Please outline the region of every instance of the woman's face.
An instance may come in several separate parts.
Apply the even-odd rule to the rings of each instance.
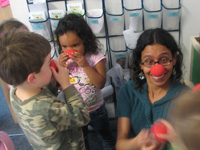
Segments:
[[[144,61],[148,62],[151,61],[156,62],[162,60],[172,60],[172,61],[169,65],[163,66],[165,69],[164,75],[160,77],[154,77],[150,72],[151,67],[148,67],[144,65],[140,64],[140,67],[143,71],[147,81],[148,85],[149,86],[153,86],[162,87],[166,86],[170,84],[170,78],[172,74],[173,68],[173,67],[176,63],[176,57],[173,57],[171,51],[164,46],[160,44],[152,44],[154,45],[149,45],[145,47],[141,54],[141,63],[146,62]],[[157,64],[158,63],[154,64],[157,65]]]

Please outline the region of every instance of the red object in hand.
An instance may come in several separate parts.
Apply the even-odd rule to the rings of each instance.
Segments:
[[[162,143],[165,143],[166,141],[166,140],[159,137],[158,138],[158,134],[167,134],[167,129],[165,125],[161,123],[156,123],[154,124],[153,124],[150,130],[153,135],[155,136],[156,140]]]
[[[68,54],[69,58],[73,55],[71,54],[76,52],[78,51],[73,49],[71,50],[66,50],[65,53]]]
[[[153,66],[152,66],[150,70],[151,75],[152,75],[156,77],[162,76],[164,74],[165,70],[165,69],[162,65],[158,64]]]
[[[51,59],[50,62],[50,66],[53,67],[57,72],[58,70],[58,69],[54,61],[54,60]]]
[[[200,91],[200,83],[199,83],[195,85],[193,89],[193,91]]]

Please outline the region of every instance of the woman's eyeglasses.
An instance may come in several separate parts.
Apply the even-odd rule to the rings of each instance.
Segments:
[[[156,64],[157,63],[164,66],[170,65],[173,60],[174,59],[162,58],[157,61],[154,61],[150,59],[148,59],[143,62],[140,63],[146,67],[150,68]]]

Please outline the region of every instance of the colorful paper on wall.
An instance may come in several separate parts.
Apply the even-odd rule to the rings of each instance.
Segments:
[[[67,4],[67,13],[70,14],[70,13],[74,14],[78,14],[83,15],[84,13],[84,9],[82,7],[82,3],[69,3],[71,4]]]
[[[9,3],[10,5],[9,0],[0,0],[0,7],[4,7],[9,5]]]

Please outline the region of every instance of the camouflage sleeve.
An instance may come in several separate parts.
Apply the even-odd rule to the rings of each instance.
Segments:
[[[63,130],[67,129],[80,127],[86,125],[87,125],[90,120],[90,119],[87,107],[83,102],[81,96],[73,85],[71,85],[71,86],[63,90],[63,94],[64,93],[67,100],[67,102],[61,101],[57,99],[58,100],[55,100],[51,106],[49,116],[50,114],[51,121],[56,123],[57,128],[59,128],[59,130]]]

